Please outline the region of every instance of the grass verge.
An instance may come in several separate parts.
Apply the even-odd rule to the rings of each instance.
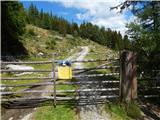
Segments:
[[[76,117],[75,107],[70,105],[57,105],[56,109],[54,106],[47,106],[39,108],[36,112],[34,119],[37,120],[74,120],[76,119],[75,115]]]
[[[141,112],[140,108],[139,108],[137,103],[135,102],[127,103],[129,104],[117,102],[113,103],[109,102],[108,104],[107,102],[105,109],[106,107],[106,111],[110,113],[112,120],[128,120],[137,119],[141,117]]]

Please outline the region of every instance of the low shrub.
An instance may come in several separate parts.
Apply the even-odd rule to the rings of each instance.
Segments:
[[[35,34],[34,29],[29,29],[28,31],[28,35],[29,34],[33,36],[36,36],[36,32]]]

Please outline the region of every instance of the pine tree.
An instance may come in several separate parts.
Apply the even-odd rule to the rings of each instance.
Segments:
[[[159,52],[160,54],[160,48],[159,46],[160,42],[159,37],[160,39],[160,13],[159,15],[160,7],[160,2],[158,1],[126,1],[122,4],[115,7],[120,7],[122,12],[125,8],[130,7],[133,14],[137,17],[136,21],[133,22],[127,25],[128,29],[128,33],[132,41],[133,48],[132,50],[136,52],[138,60],[145,61],[146,61],[145,64],[139,63],[139,68],[144,69],[142,70],[160,69],[159,63],[155,62],[158,61],[160,61],[160,57]],[[150,61],[155,61],[154,63]]]
[[[1,1],[2,8],[1,6],[2,19],[1,17],[2,27],[2,31],[1,35],[2,39],[1,44],[2,42],[2,55],[11,54],[9,55],[20,54],[27,54],[26,50],[23,46],[21,42],[19,40],[19,36],[23,34],[25,30],[24,29],[26,23],[25,22],[25,13],[22,4],[16,1],[3,1],[2,3]]]

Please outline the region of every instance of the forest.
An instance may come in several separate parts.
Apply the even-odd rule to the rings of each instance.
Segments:
[[[160,48],[159,46],[160,42],[159,37],[160,39],[160,2],[151,1],[141,2],[135,2],[127,1],[117,6],[112,6],[114,7],[110,9],[115,9],[119,7],[122,14],[128,7],[132,8],[130,10],[137,19],[133,22],[129,23],[126,25],[128,29],[127,33],[123,38],[119,31],[115,31],[110,29],[111,28],[100,27],[89,22],[84,22],[79,25],[74,22],[71,23],[63,18],[57,16],[50,12],[50,13],[43,12],[43,8],[39,11],[35,5],[31,4],[28,10],[25,10],[23,6],[20,2],[12,1],[6,1],[2,3],[2,43],[2,55],[12,55],[27,54],[27,52],[23,46],[19,37],[21,35],[25,32],[25,28],[26,24],[32,24],[39,27],[50,30],[54,30],[57,31],[65,37],[67,34],[71,34],[76,37],[78,36],[84,38],[89,39],[114,50],[120,51],[125,49],[133,51],[137,53],[138,60],[153,61],[160,61]],[[160,67],[154,63],[153,68]],[[152,66],[151,62],[149,66]]]

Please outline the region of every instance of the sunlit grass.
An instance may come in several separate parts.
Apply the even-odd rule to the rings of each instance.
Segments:
[[[39,108],[36,112],[34,119],[37,120],[75,120],[76,117],[74,116],[76,116],[75,107],[70,105],[57,105],[56,108],[53,106],[47,106]]]
[[[115,102],[113,103],[107,103],[106,106],[106,111],[110,113],[112,120],[128,120],[137,119],[141,117],[141,111],[139,107],[136,102],[126,103]]]

